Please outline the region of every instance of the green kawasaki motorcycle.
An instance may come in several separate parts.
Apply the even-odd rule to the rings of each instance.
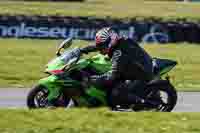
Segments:
[[[88,58],[84,58],[77,54],[77,49],[69,50],[69,48],[72,44],[72,39],[68,38],[61,43],[56,53],[57,57],[48,63],[45,71],[48,75],[46,78],[40,79],[38,83],[35,87],[31,89],[27,97],[27,106],[30,108],[43,108],[48,107],[48,100],[54,99],[56,107],[67,107],[65,108],[74,107],[99,107],[104,106],[110,107],[110,101],[112,104],[112,97],[105,92],[106,89],[101,88],[97,86],[87,86],[87,88],[83,88],[85,73],[91,75],[98,74],[102,74],[109,71],[111,68],[111,62],[104,56],[100,54]],[[147,107],[143,105],[139,105],[133,104],[124,106],[124,105],[111,105],[116,107],[114,108],[120,110],[143,111],[157,111],[168,112],[172,111],[176,104],[177,100],[177,93],[175,89],[172,85],[169,80],[169,76],[165,76],[177,63],[171,60],[154,58],[153,60],[154,70],[155,77],[151,81],[145,85],[145,90],[144,88],[141,94],[140,88],[134,89],[129,93],[133,93],[145,99],[151,100],[155,102],[159,102],[158,106],[154,108]],[[128,80],[124,82],[135,82],[133,81],[128,81]]]

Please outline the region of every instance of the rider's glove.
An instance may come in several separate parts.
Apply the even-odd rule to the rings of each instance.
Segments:
[[[81,52],[81,53],[88,54],[88,53],[97,51],[97,49],[96,45],[89,45],[89,46],[82,48],[80,48]]]

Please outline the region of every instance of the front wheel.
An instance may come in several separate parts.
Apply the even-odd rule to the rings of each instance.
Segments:
[[[28,94],[27,99],[27,104],[28,108],[32,109],[39,108],[47,108],[48,106],[48,93],[49,93],[47,88],[41,85],[39,85],[35,86]],[[70,101],[70,99],[66,97],[62,94],[61,95],[56,101],[55,104],[56,107],[67,107]]]

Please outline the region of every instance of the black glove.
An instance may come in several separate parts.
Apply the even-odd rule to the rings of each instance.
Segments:
[[[80,49],[81,53],[87,54],[91,52],[96,52],[97,51],[97,47],[94,45],[90,45],[86,47]]]

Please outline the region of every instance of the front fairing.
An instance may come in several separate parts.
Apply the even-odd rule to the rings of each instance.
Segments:
[[[57,57],[52,60],[46,65],[46,70],[44,71],[48,72],[54,70],[60,70],[64,68],[67,63],[69,65],[74,62],[72,61],[77,58],[77,55],[73,53],[75,53],[77,49],[72,49],[74,50],[65,51],[62,55]]]
[[[59,92],[55,91],[58,90],[62,90],[62,88],[68,89],[67,90],[68,92],[79,91],[78,89],[82,87],[81,86],[80,81],[78,81],[74,80],[67,76],[69,74],[66,74],[64,79],[60,78],[59,75],[50,75],[50,76],[40,80],[39,83],[40,84],[46,86],[47,89],[48,87],[49,92],[56,94],[55,97],[59,95]],[[69,69],[67,69],[67,73],[73,72],[73,70],[81,70],[84,68],[89,67],[93,67],[99,73],[103,73],[109,71],[111,67],[111,65],[110,61],[106,59],[108,57],[99,54],[98,55],[88,58],[84,59],[84,58],[79,60],[76,64],[71,64]],[[80,101],[86,101],[84,102],[83,102],[83,106],[87,105],[92,106],[101,105],[99,106],[106,105],[107,103],[105,99],[106,99],[105,92],[100,89],[93,87],[94,88],[89,88],[87,92],[87,97],[81,96],[82,97],[77,97],[77,102],[78,102],[80,106],[82,102]],[[61,57],[58,57],[48,63],[46,71],[47,70],[48,71],[62,68],[66,63]]]
[[[53,70],[58,70],[62,69],[65,64],[63,60],[59,57],[57,57],[55,58],[46,65],[46,67],[45,72],[49,72]]]

